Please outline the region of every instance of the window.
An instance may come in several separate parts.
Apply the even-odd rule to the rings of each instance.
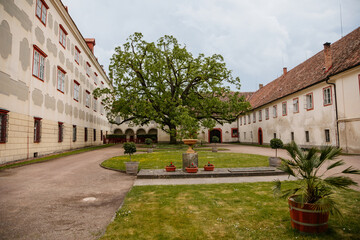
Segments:
[[[326,106],[331,105],[332,103],[332,94],[331,94],[332,92],[331,87],[327,87],[323,89],[323,101],[324,101],[323,105]]]
[[[93,109],[96,113],[97,109],[97,100],[98,99],[94,98],[93,103]]]
[[[39,49],[36,45],[34,45],[33,62],[33,75],[42,81],[44,81],[45,65],[45,59],[47,56],[44,52]]]
[[[308,110],[306,111],[312,110],[314,109],[313,104],[313,93],[310,93],[306,95],[306,97],[305,108]]]
[[[61,24],[59,24],[59,41],[61,45],[65,48],[66,48],[66,35],[68,34],[67,32]]]
[[[251,123],[250,114],[248,116],[248,124],[250,124]]]
[[[266,108],[265,111],[265,117],[267,121],[269,118],[269,108]]]
[[[273,137],[276,138],[277,136],[276,132],[275,134],[274,132]]]
[[[47,4],[42,0],[37,0],[36,7],[36,15],[39,20],[46,26],[47,10],[49,8]]]
[[[282,116],[286,116],[287,114],[287,102],[282,102]]]
[[[259,112],[259,122],[263,121],[262,120],[262,110],[259,110],[258,114]]]
[[[256,121],[256,112],[253,112],[253,123],[257,122]]]
[[[62,122],[58,122],[58,142],[63,142],[63,124]]]
[[[238,137],[238,128],[231,128],[231,137]]]
[[[251,133],[251,139],[253,139],[253,132],[251,130],[250,135]]]
[[[102,129],[100,133],[101,135],[101,141],[103,141],[103,131]]]
[[[41,140],[41,119],[43,118],[39,118],[35,117],[34,120],[34,143],[39,143]]]
[[[306,142],[309,142],[310,138],[309,140],[309,131],[305,131]]]
[[[86,62],[86,74],[89,78],[90,76],[90,70],[91,64],[90,66],[89,62]]]
[[[293,113],[299,113],[299,99],[298,98],[294,98],[293,101]]]
[[[273,106],[273,118],[276,118],[277,116],[277,105]]]
[[[5,143],[7,142],[7,138],[8,120],[8,113],[9,111],[1,109],[0,110],[0,143]]]
[[[294,141],[294,132],[291,132],[291,141]]]
[[[79,101],[79,97],[80,85],[77,81],[74,80],[74,93],[73,91],[74,98],[72,98],[76,101]]]
[[[66,72],[60,67],[58,65],[58,75],[57,84],[57,88],[60,92],[64,93],[65,77]]]
[[[89,109],[90,105],[90,92],[86,90],[86,96],[85,103],[86,107],[88,107]]]
[[[93,129],[93,141],[96,142],[96,129]]]
[[[242,117],[241,115],[239,119],[240,123],[240,127],[242,124]]]
[[[77,126],[75,125],[73,125],[73,142],[76,142],[77,138]]]
[[[325,140],[326,142],[330,142],[330,133],[329,129],[325,129]]]
[[[246,139],[246,132],[244,132],[244,139]]]
[[[98,81],[98,75],[95,71],[94,73],[94,84],[97,85]]]
[[[75,47],[75,61],[79,66],[80,59],[79,61],[81,51],[79,49],[76,45]]]
[[[244,125],[246,125],[246,116],[244,116]]]
[[[88,140],[88,128],[85,127],[84,132],[84,141],[87,142]]]
[[[104,106],[102,102],[100,105],[100,112],[102,116],[104,112]]]

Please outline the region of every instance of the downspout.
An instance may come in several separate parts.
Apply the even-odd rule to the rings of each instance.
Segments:
[[[337,136],[337,147],[340,147],[339,128],[338,117],[337,98],[336,89],[336,84],[334,83],[330,83],[329,80],[330,80],[328,76],[326,79],[326,83],[334,86],[334,93],[335,103],[336,119]]]

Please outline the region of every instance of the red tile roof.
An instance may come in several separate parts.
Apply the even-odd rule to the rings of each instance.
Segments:
[[[286,96],[301,90],[318,83],[324,81],[329,77],[357,66],[360,65],[360,27],[344,37],[332,44],[331,43],[332,63],[332,67],[326,71],[324,70],[325,62],[324,50],[323,50],[299,65],[289,71],[285,74],[271,82],[257,91],[250,97],[249,101],[253,109],[258,108],[264,105]]]

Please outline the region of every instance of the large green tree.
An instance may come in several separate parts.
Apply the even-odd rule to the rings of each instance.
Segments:
[[[238,77],[233,78],[230,70],[227,69],[222,56],[217,54],[207,57],[203,53],[195,57],[172,36],[165,36],[159,39],[157,43],[144,41],[142,33],[135,33],[129,37],[124,45],[116,48],[109,67],[110,77],[113,81],[114,89],[96,89],[93,94],[98,97],[102,96],[102,101],[108,113],[107,117],[112,124],[117,116],[121,116],[121,123],[130,122],[140,125],[147,124],[151,121],[155,121],[161,129],[170,134],[170,142],[175,143],[179,129],[197,130],[200,126],[211,128],[217,123],[234,122],[239,114],[249,109],[250,104],[237,92],[232,92],[226,83],[240,89],[240,81]]]

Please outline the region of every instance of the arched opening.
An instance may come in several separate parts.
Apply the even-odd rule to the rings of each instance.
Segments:
[[[222,130],[219,128],[214,128],[216,129],[212,129],[211,132],[209,129],[209,143],[212,143],[213,142],[212,139],[213,136],[217,136],[220,140],[219,140],[221,144],[222,140]]]
[[[149,130],[147,136],[147,137],[152,139],[154,141],[152,142],[157,142],[158,140],[158,130],[154,128],[150,129]]]
[[[143,129],[141,128],[137,130],[136,133],[136,142],[139,143],[144,143],[146,138],[147,138],[146,135],[146,131]]]
[[[120,129],[115,129],[114,134],[118,135],[122,135],[123,133],[124,132]]]
[[[135,138],[134,134],[135,135],[133,130],[131,129],[127,129],[125,132],[126,137],[127,141],[134,142]]]
[[[263,144],[263,133],[261,128],[259,128],[258,131],[258,144],[261,145]]]

